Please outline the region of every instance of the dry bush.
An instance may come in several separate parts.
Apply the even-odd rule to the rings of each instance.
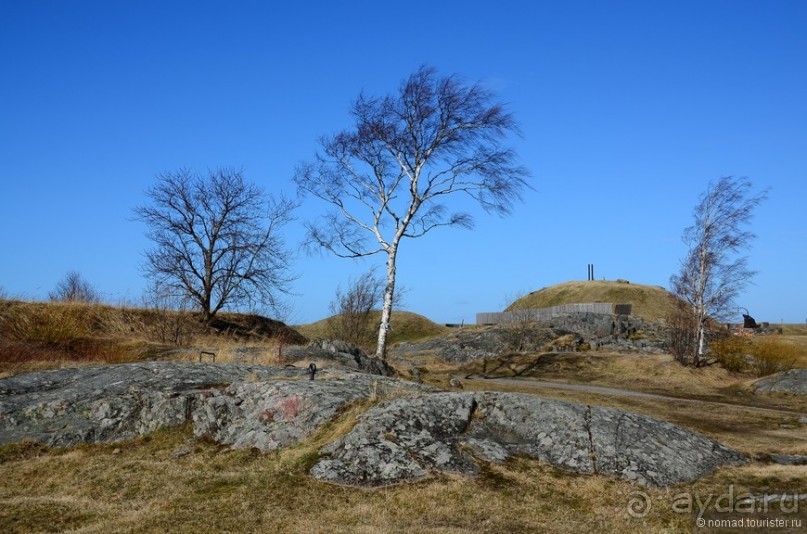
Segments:
[[[385,286],[384,281],[374,275],[374,271],[364,274],[355,280],[351,280],[347,289],[343,291],[341,287],[337,288],[335,298],[329,305],[332,315],[327,321],[328,336],[332,338],[342,340],[357,346],[368,347],[372,346],[378,331],[377,325],[373,320],[373,310],[380,308]]]
[[[728,371],[737,372],[741,372],[745,370],[747,366],[747,356],[751,354],[752,345],[750,340],[743,337],[731,335],[726,335],[710,342],[709,347],[709,354],[718,361],[719,364]]]
[[[97,303],[101,301],[101,293],[87,281],[77,271],[72,271],[67,273],[63,279],[59,281],[53,291],[49,292],[49,300],[56,302],[68,302]]]
[[[694,361],[694,358],[697,351],[697,324],[693,314],[685,302],[675,297],[670,296],[670,304],[666,318],[668,327],[667,330],[667,343],[670,351],[677,361],[683,365],[687,365]]]
[[[511,320],[502,331],[507,349],[512,352],[521,352],[527,349],[530,331],[535,327],[530,309],[518,309],[511,312]]]
[[[802,355],[802,350],[798,347],[783,341],[774,337],[763,337],[756,340],[752,345],[751,353],[753,357],[752,370],[758,377],[767,376],[775,373],[789,370],[793,368],[796,362]]]

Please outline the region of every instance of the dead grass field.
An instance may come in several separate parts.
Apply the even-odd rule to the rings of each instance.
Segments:
[[[110,306],[97,304],[28,302],[0,300],[0,378],[23,372],[70,366],[109,364],[158,359],[165,360],[198,360],[200,350],[216,353],[216,361],[267,364],[277,363],[283,346],[291,342],[304,343],[305,338],[282,323],[255,315],[221,313],[212,325],[203,324],[195,314],[188,312]]]
[[[785,329],[785,334],[773,336],[782,342],[790,345],[796,348],[798,354],[795,366],[798,367],[807,368],[807,329],[799,330],[791,329]],[[787,334],[788,330],[795,333]]]
[[[304,532],[415,533],[531,532],[690,532],[694,515],[679,512],[681,496],[694,495],[703,501],[720,495],[806,493],[807,466],[779,466],[753,462],[746,466],[722,469],[696,482],[663,489],[647,489],[605,476],[572,474],[529,459],[514,459],[503,465],[485,464],[479,477],[439,476],[422,482],[381,489],[346,488],[315,481],[306,475],[324,444],[347,432],[370,402],[353,405],[309,440],[276,453],[264,454],[249,450],[233,451],[204,440],[193,439],[189,427],[170,430],[128,442],[53,450],[31,443],[0,446],[0,532]],[[615,407],[657,417],[708,435],[753,456],[757,453],[807,454],[803,401],[786,396],[755,408],[714,403],[600,395],[478,380],[462,380],[466,389],[516,391],[565,401]],[[705,396],[724,387],[725,375],[715,370],[697,377],[684,368],[667,368],[662,357],[615,356],[595,364],[603,384],[623,383],[606,377],[628,381],[639,373],[660,377],[650,387],[657,388],[667,373],[679,387],[688,384]],[[653,508],[644,517],[633,517],[627,507],[649,501]],[[450,374],[429,373],[438,383]]]
[[[30,443],[0,447],[0,528],[4,532],[289,532],[293,533],[356,532],[362,533],[581,532],[690,532],[693,515],[674,511],[681,494],[702,496],[726,494],[803,492],[807,468],[753,464],[719,471],[695,483],[662,489],[647,489],[605,476],[572,474],[527,459],[514,459],[503,465],[485,465],[479,477],[441,476],[423,482],[382,489],[365,490],[335,486],[315,481],[306,476],[321,445],[348,430],[364,406],[355,406],[308,441],[275,454],[264,455],[248,450],[232,451],[207,442],[192,440],[188,428],[159,432],[151,436],[120,444],[76,447],[68,450],[52,450]],[[646,495],[653,507],[645,517],[632,517],[627,509],[631,502]],[[173,452],[186,448],[190,453],[174,459]]]
[[[807,466],[782,466],[753,462],[745,466],[722,469],[694,483],[652,490],[606,476],[574,474],[519,457],[502,465],[484,464],[478,478],[442,475],[421,482],[380,489],[356,489],[326,484],[307,477],[321,447],[351,429],[357,418],[371,403],[356,403],[306,441],[269,455],[250,450],[234,451],[194,437],[187,426],[120,443],[55,449],[28,442],[0,446],[0,532],[150,533],[154,532],[411,533],[588,533],[692,532],[694,516],[679,509],[682,494],[705,501],[726,495],[807,493]],[[752,376],[728,372],[716,366],[703,369],[682,368],[669,357],[587,353],[507,356],[483,371],[489,375],[584,383],[655,393],[679,399],[661,399],[585,393],[479,379],[462,379],[465,389],[515,391],[568,401],[620,408],[660,418],[713,437],[752,456],[758,453],[807,454],[807,400],[793,396],[755,397],[751,392]],[[195,335],[193,343],[178,348],[125,333],[131,322],[115,321],[118,335],[104,337],[103,347],[124,346],[126,350],[109,352],[110,359],[162,357],[170,359],[197,359],[199,346],[216,351],[218,361],[277,363],[281,340]],[[11,362],[7,348],[22,340],[5,335],[6,352],[0,352],[0,373],[104,362],[104,358],[79,360],[69,345],[46,338],[92,339],[98,324],[72,309],[75,321],[60,326],[61,332],[45,325],[14,323],[42,336],[35,347],[41,357]],[[417,363],[426,367],[425,381],[443,386],[455,375],[482,374],[481,361],[461,368],[441,363],[425,355]],[[807,330],[796,324],[781,337],[800,347],[807,347]],[[650,502],[652,508],[639,518],[631,506]],[[807,500],[797,514],[786,515],[807,522]]]

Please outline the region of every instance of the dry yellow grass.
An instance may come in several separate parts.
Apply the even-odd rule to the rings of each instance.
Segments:
[[[730,485],[751,493],[801,491],[807,468],[758,465],[724,469],[697,482],[666,489],[647,489],[605,476],[573,474],[530,460],[516,458],[503,465],[485,464],[476,479],[449,475],[383,489],[359,489],[330,485],[310,479],[307,475],[322,445],[348,431],[367,404],[354,406],[306,442],[270,455],[247,450],[233,451],[190,438],[188,428],[165,431],[127,443],[49,450],[31,443],[0,447],[0,529],[4,532],[56,531],[106,532],[389,532],[460,533],[604,532],[623,533],[689,531],[692,516],[674,511],[675,496],[683,493],[724,494]],[[644,517],[631,517],[627,508],[639,491],[650,499],[652,510]],[[173,459],[173,451],[189,446],[192,453]]]
[[[412,312],[397,310],[392,312],[391,326],[392,328],[387,341],[391,344],[402,342],[409,342],[421,340],[434,336],[445,334],[449,328],[438,324],[421,315]],[[316,322],[293,327],[308,339],[325,339],[333,337],[328,325],[329,317]],[[370,322],[377,325],[380,320],[380,311],[371,313]],[[374,353],[374,343],[372,347],[362,347]],[[377,326],[374,331],[377,336]]]
[[[784,335],[793,336],[800,336],[807,341],[807,323],[803,324],[783,324],[782,326]]]
[[[306,340],[282,323],[254,315],[220,313],[214,325],[205,325],[194,313],[163,310],[117,307],[97,304],[25,302],[0,300],[0,377],[22,372],[67,366],[128,362],[149,359],[198,359],[199,350],[216,352],[217,361],[276,364],[279,347],[291,342],[302,343]]]
[[[790,329],[795,333],[780,335],[755,336],[750,339],[756,344],[763,344],[767,343],[772,345],[781,344],[783,350],[783,354],[789,358],[792,358],[794,367],[807,368],[807,333],[800,333],[801,331],[797,329]]]
[[[693,516],[673,510],[677,495],[686,494],[702,497],[724,495],[727,491],[761,493],[805,492],[806,468],[759,464],[723,469],[696,482],[665,489],[646,489],[610,477],[571,474],[535,461],[517,458],[502,465],[483,464],[479,477],[438,476],[422,482],[381,489],[346,488],[313,481],[307,474],[322,446],[349,431],[370,402],[352,404],[343,414],[304,442],[269,455],[250,450],[235,451],[192,437],[189,427],[158,432],[150,436],[122,443],[51,450],[31,442],[0,446],[0,532],[238,532],[455,533],[610,532],[622,534],[652,532],[690,532],[693,528]],[[483,380],[463,380],[466,389],[517,391],[575,402],[616,407],[664,419],[713,437],[746,453],[774,453],[807,454],[803,417],[807,401],[793,397],[754,397],[749,389],[750,376],[729,373],[717,367],[694,369],[681,367],[670,357],[573,353],[552,356],[534,368],[536,378],[580,382],[700,399],[707,402],[617,396],[532,387],[528,384],[500,384]],[[194,342],[217,353],[217,361],[242,361],[255,353],[257,363],[274,363],[279,341],[249,341],[218,336],[199,336]],[[424,356],[426,380],[443,385],[458,369]],[[632,517],[628,505],[644,494],[653,507],[644,517]],[[521,355],[510,362],[516,369],[533,364],[546,355]],[[799,345],[805,336],[795,330],[781,337]],[[59,362],[27,362],[31,367],[81,363],[71,360]],[[188,448],[190,453],[175,458],[175,451]],[[120,337],[137,348],[138,339]],[[180,357],[195,357],[191,350]]]

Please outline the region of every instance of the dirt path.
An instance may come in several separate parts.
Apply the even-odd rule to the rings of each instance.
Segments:
[[[804,412],[781,408],[772,408],[762,407],[745,404],[676,397],[662,395],[637,391],[586,384],[556,382],[526,379],[504,378],[486,378],[476,377],[470,378],[466,377],[465,380],[473,380],[481,383],[492,382],[530,388],[542,389],[546,388],[614,396],[635,397],[676,402],[696,403],[706,405],[715,405],[764,411],[778,413],[785,413],[803,416]],[[461,381],[462,377],[457,376]]]

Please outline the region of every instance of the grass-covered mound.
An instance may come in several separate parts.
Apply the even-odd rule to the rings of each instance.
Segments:
[[[388,343],[410,342],[424,339],[430,337],[444,334],[448,331],[447,327],[440,325],[421,315],[412,312],[395,310],[392,314],[391,321],[391,330],[388,336]],[[294,327],[296,330],[309,339],[338,337],[338,322],[336,317],[332,316],[313,323]],[[375,311],[370,313],[366,330],[368,334],[367,339],[363,341],[362,345],[370,345],[374,348],[381,312]]]
[[[647,321],[657,322],[659,318],[666,317],[672,302],[670,293],[662,287],[612,281],[572,281],[544,288],[530,293],[520,298],[508,306],[505,311],[534,308],[545,308],[567,304],[582,303],[599,303],[632,304],[632,314],[638,316]]]
[[[222,344],[306,344],[307,339],[281,322],[254,314],[219,313],[211,323],[203,322],[199,315],[193,312],[148,308],[118,307],[100,304],[31,302],[0,300],[0,376],[5,372],[18,372],[79,362],[94,363],[119,363],[154,358],[175,348],[202,347],[218,347]]]

